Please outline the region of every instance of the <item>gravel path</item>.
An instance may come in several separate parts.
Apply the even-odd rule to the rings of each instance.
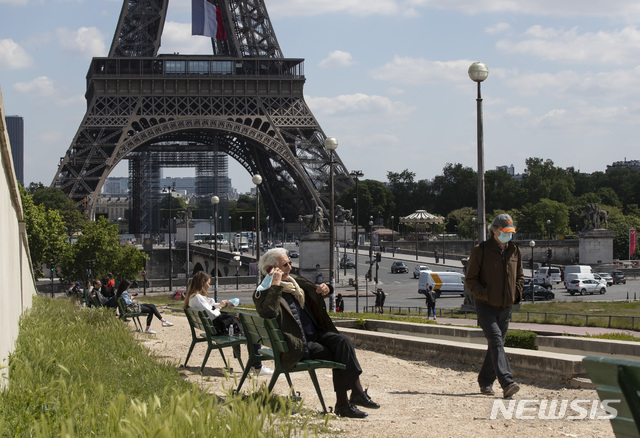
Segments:
[[[536,419],[506,419],[500,414],[496,420],[489,419],[495,402],[502,404],[501,391],[494,397],[481,396],[477,391],[476,372],[450,369],[446,364],[434,364],[406,360],[366,350],[358,350],[358,356],[364,371],[361,379],[363,386],[368,387],[370,396],[382,406],[379,410],[368,410],[369,416],[362,420],[335,418],[331,426],[343,437],[455,437],[468,438],[472,436],[510,437],[615,437],[608,419],[567,419],[580,413],[569,406],[563,419],[540,419],[536,407],[546,403],[581,400],[579,405],[590,413],[593,401],[600,401],[595,390],[540,387],[529,384],[521,384],[521,391],[513,398],[516,404],[528,399],[524,414]],[[139,339],[160,357],[177,366],[185,360],[191,337],[186,318],[179,313],[165,316],[176,326],[163,329],[155,319],[152,326],[158,335],[138,335]],[[225,395],[219,388],[234,386],[234,380],[224,377],[222,360],[218,352],[213,351],[202,376],[199,371],[206,348],[204,344],[197,344],[187,367],[181,371],[185,377],[212,392]],[[305,372],[291,375],[296,391],[300,392],[308,408],[322,410],[310,380]],[[327,407],[335,404],[335,396],[332,389],[331,370],[319,370],[318,375]],[[283,395],[289,393],[286,379],[281,375],[273,392]],[[239,364],[231,358],[237,380],[241,376]],[[257,381],[268,383],[268,377],[259,377]],[[243,390],[248,390],[252,386],[245,384]],[[607,414],[600,410],[599,415]],[[226,357],[232,356],[230,350]]]

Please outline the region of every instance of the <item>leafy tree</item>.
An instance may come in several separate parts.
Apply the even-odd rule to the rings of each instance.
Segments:
[[[29,243],[29,250],[33,268],[38,276],[44,275],[40,266],[44,263],[55,262],[69,250],[68,238],[66,234],[66,228],[60,213],[56,210],[46,210],[43,205],[34,205],[33,198],[23,187],[20,187],[21,200],[25,219],[25,226]]]
[[[613,255],[614,259],[620,259],[624,260],[629,259],[629,230],[635,228],[636,230],[640,229],[640,216],[632,215],[623,215],[619,209],[613,208],[612,207],[608,221],[609,230],[614,234],[613,247]],[[637,247],[636,252],[630,256],[637,260],[639,252]]]
[[[485,172],[485,211],[492,211],[498,209],[506,209],[516,207],[522,206],[523,193],[520,181],[516,180],[504,169],[500,169]]]
[[[542,199],[534,204],[527,204],[522,209],[522,215],[517,223],[517,228],[518,232],[534,233],[545,236],[550,232],[552,236],[559,234],[563,234],[569,231],[569,209],[565,204],[548,199]],[[549,224],[546,223],[549,219]]]
[[[75,203],[69,199],[68,195],[58,188],[52,187],[46,187],[39,183],[31,183],[29,187],[29,192],[32,196],[35,205],[42,205],[47,211],[52,210],[56,210],[60,212],[66,227],[68,235],[71,236],[85,225],[86,220],[82,213],[77,209]]]
[[[389,220],[395,208],[394,198],[391,190],[379,181],[371,180],[361,180],[358,185],[358,217],[359,225],[368,229],[369,225],[370,216],[373,216],[375,222],[379,217],[385,220]],[[345,190],[337,200],[336,203],[347,209],[352,209],[355,221],[355,185]]]
[[[111,225],[107,219],[101,218],[94,222],[89,222],[82,231],[77,240],[72,246],[63,259],[61,274],[62,279],[70,282],[85,279],[89,260],[93,260],[93,278],[100,278],[109,272],[113,273],[115,278],[126,278],[133,279],[141,272],[146,255],[133,246],[121,246],[118,239],[118,225]]]
[[[443,175],[436,176],[433,181],[433,192],[435,196],[435,205],[433,213],[445,215],[451,211],[466,206],[477,205],[477,173],[469,167],[464,167],[460,164],[455,164],[448,163],[443,170]]]
[[[544,161],[540,158],[529,158],[525,161],[527,168],[527,174],[523,181],[523,187],[526,197],[524,202],[534,203],[541,199],[545,198],[565,203],[570,203],[573,199],[572,193],[575,187],[575,184],[569,172],[554,166],[552,161],[548,159]]]
[[[446,216],[447,230],[449,232],[456,232],[460,237],[468,239],[477,239],[477,221],[475,220],[478,212],[470,207],[464,207],[462,208],[451,212]]]

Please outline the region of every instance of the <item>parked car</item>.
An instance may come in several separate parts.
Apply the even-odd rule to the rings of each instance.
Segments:
[[[299,256],[299,252],[296,250],[293,250],[289,251],[289,257],[292,258],[298,258]]]
[[[554,292],[542,286],[538,285],[533,285],[534,290],[533,295],[535,300],[554,300],[555,296]],[[531,284],[523,290],[522,295],[522,301],[531,301],[532,294],[531,289],[532,285]]]
[[[574,279],[567,284],[567,288],[571,296],[577,293],[583,295],[586,293],[593,294],[597,292],[601,294],[606,293],[606,281],[602,280],[588,279]]]
[[[610,274],[602,272],[599,272],[595,274],[594,273],[594,277],[597,281],[598,277],[606,281],[608,287],[614,284],[613,278]]]
[[[431,271],[431,270],[428,266],[420,265],[416,265],[413,272],[413,278],[415,279],[419,278],[420,274],[420,272],[427,271]]]
[[[340,262],[340,268],[343,269],[346,267],[347,268],[355,268],[355,262],[350,258],[342,258]]]
[[[540,285],[544,286],[544,281],[537,278],[525,278],[524,281],[524,287],[525,289],[531,286],[532,281],[534,285]]]
[[[408,273],[408,268],[405,262],[397,261],[391,265],[391,273]]]
[[[554,283],[558,284],[558,283],[562,282],[561,272],[559,268],[553,267],[542,267],[535,273],[534,278],[544,281],[543,284],[550,286]]]
[[[626,284],[626,280],[625,275],[623,272],[619,271],[612,271],[611,274],[613,281],[614,284],[620,284],[618,283]]]

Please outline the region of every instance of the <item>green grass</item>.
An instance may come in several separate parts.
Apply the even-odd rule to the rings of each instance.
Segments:
[[[33,308],[22,318],[15,350],[9,360],[9,377],[0,395],[0,437],[49,437],[54,436],[77,437],[103,436],[134,437],[146,436],[163,437],[245,437],[250,436],[283,437],[325,433],[328,417],[319,419],[287,399],[268,395],[263,388],[246,398],[228,393],[221,399],[206,393],[180,376],[177,368],[165,364],[136,340],[129,325],[118,320],[110,309],[86,309],[64,299],[35,298]]]

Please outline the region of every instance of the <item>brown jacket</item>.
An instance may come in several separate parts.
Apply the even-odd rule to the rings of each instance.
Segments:
[[[520,302],[524,281],[521,252],[518,246],[510,241],[503,257],[499,245],[492,236],[489,239],[474,247],[469,258],[465,280],[465,286],[469,289],[476,300],[498,308],[505,308]]]
[[[289,348],[288,353],[283,353],[281,359],[285,368],[290,369],[302,358],[304,350],[302,332],[287,302],[282,296],[282,286],[273,286],[260,292],[256,291],[253,296],[253,300],[256,306],[257,313],[264,318],[276,318]],[[316,292],[317,286],[301,276],[292,276],[305,294],[305,300],[316,322],[326,331],[338,332],[327,312],[324,297]]]

